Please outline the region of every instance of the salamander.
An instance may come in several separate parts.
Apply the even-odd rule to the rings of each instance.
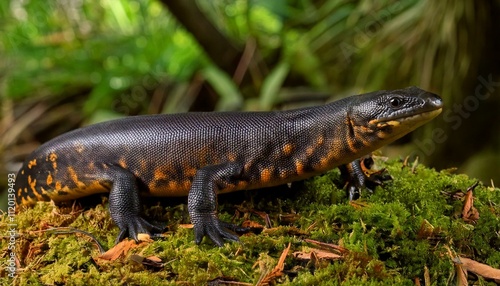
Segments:
[[[187,195],[189,215],[194,226],[195,243],[199,244],[206,235],[218,246],[223,245],[224,239],[237,241],[238,237],[232,230],[235,226],[217,219],[217,194],[273,186],[304,179],[340,166],[349,172],[351,180],[350,196],[369,179],[360,169],[358,159],[412,131],[435,117],[441,112],[443,104],[439,96],[415,87],[379,91],[347,97],[324,105],[283,111],[253,112],[208,112],[133,116],[87,126],[61,135],[45,143],[28,156],[17,175],[15,185],[17,204],[32,206],[36,201],[67,201],[98,193],[109,193],[109,209],[112,219],[120,229],[117,242],[128,236],[137,241],[139,232],[149,234],[161,231],[159,227],[149,222],[141,216],[140,196],[174,197]]]

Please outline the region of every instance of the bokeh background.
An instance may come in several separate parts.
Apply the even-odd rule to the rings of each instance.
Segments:
[[[375,1],[317,0],[215,0],[211,1],[179,0],[162,1],[144,0],[8,0],[0,2],[0,125],[0,185],[5,187],[8,173],[16,172],[25,156],[42,143],[62,133],[84,125],[130,115],[195,111],[262,110],[284,109],[322,103],[350,95],[382,89],[393,89],[414,85],[441,95],[445,103],[445,111],[436,120],[384,150],[384,154],[393,157],[419,156],[419,161],[438,169],[455,168],[488,184],[500,183],[500,1],[425,0]]]

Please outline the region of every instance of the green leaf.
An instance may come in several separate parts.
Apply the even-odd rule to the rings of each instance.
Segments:
[[[276,102],[277,96],[278,98],[278,93],[285,79],[289,72],[290,68],[289,64],[285,62],[281,62],[281,63],[277,65],[274,69],[264,80],[259,98],[260,98],[260,105],[263,110],[269,110]]]
[[[237,86],[231,78],[224,72],[215,66],[214,65],[210,65],[201,72],[209,84],[213,87],[220,97],[220,99],[215,109],[218,111],[224,111],[235,110],[240,108],[243,102],[243,97]]]

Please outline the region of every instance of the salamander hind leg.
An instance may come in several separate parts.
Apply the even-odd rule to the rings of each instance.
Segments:
[[[224,244],[224,239],[235,241],[239,241],[238,236],[230,231],[244,231],[245,229],[219,220],[217,212],[217,192],[229,184],[233,184],[241,173],[243,168],[239,163],[228,163],[217,165],[207,166],[198,170],[193,180],[188,197],[188,209],[194,228],[195,241],[198,245],[202,240],[204,236],[208,236],[214,243],[220,247]]]
[[[141,208],[138,188],[136,178],[130,171],[117,166],[113,166],[109,168],[109,178],[112,182],[112,186],[109,197],[109,208],[110,214],[114,222],[118,225],[120,232],[115,242],[117,243],[126,237],[127,234],[137,242],[139,233],[151,234],[151,232],[161,232],[163,229],[150,223],[140,216]]]

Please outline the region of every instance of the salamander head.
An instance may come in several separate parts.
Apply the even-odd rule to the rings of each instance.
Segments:
[[[372,133],[374,140],[381,141],[382,145],[387,144],[405,135],[431,120],[441,113],[443,105],[441,98],[437,95],[423,90],[416,87],[407,87],[409,88],[387,91],[380,91],[362,95],[357,97],[357,102],[349,108],[348,115],[353,130],[357,136],[365,137]]]

